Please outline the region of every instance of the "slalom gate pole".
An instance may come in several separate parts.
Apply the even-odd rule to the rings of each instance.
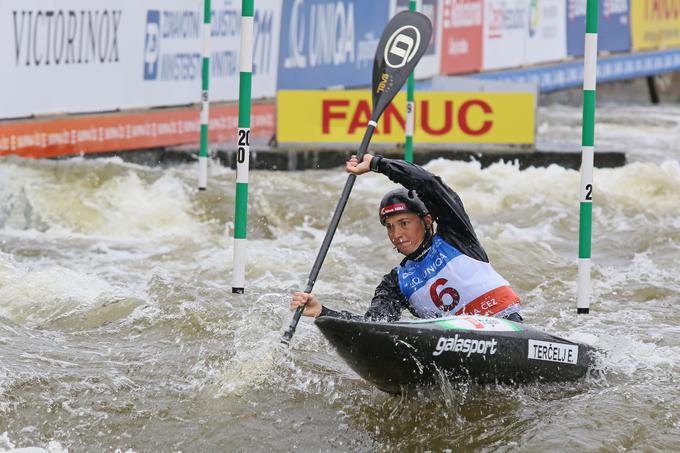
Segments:
[[[250,149],[250,125],[252,77],[253,44],[254,22],[253,18],[254,12],[254,0],[242,0],[240,60],[239,103],[237,144],[236,195],[234,231],[234,249],[232,293],[243,294],[245,285],[245,256],[247,221],[249,157]]]
[[[577,314],[588,314],[592,289],[591,284],[591,255],[592,221],[593,172],[594,160],[594,139],[595,117],[597,65],[598,0],[587,0],[586,26],[584,58],[583,110],[582,119],[582,153],[580,195],[579,249],[578,272],[578,289]]]
[[[415,105],[414,100],[415,80],[414,76],[415,70],[409,76],[407,83],[407,99],[405,137],[405,149],[404,160],[408,162],[413,162],[413,137],[415,117]],[[416,11],[416,0],[410,0],[409,5],[409,11]]]
[[[208,148],[209,108],[210,47],[211,19],[211,0],[204,0],[204,13],[202,45],[202,88],[201,92],[200,131],[199,169],[198,178],[198,190],[205,190],[207,186]]]

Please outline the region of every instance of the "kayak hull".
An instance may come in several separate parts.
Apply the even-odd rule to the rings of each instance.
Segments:
[[[439,384],[443,381],[455,382],[470,381],[482,384],[503,383],[553,382],[575,380],[583,377],[594,363],[594,348],[557,337],[523,324],[501,319],[476,316],[459,316],[443,319],[389,323],[350,320],[328,317],[317,318],[315,324],[352,369],[363,378],[383,391],[395,393],[408,389]]]

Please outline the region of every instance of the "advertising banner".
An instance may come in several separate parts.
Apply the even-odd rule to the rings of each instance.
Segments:
[[[529,32],[528,0],[485,0],[484,18],[483,25],[484,30],[483,39],[483,69],[487,70],[520,66],[525,62],[525,54],[526,42]]]
[[[278,65],[278,85],[279,89],[302,88],[308,89],[336,87],[369,86],[371,82],[373,61],[379,38],[389,18],[390,0],[284,0],[283,4]]]
[[[631,0],[631,29],[633,50],[666,49],[680,46],[680,1],[674,0]]]
[[[198,109],[185,108],[149,111],[143,113],[94,115],[69,117],[46,121],[16,121],[0,124],[0,156],[11,154],[36,158],[78,154],[134,150],[175,145],[198,144],[200,125],[198,117]],[[231,141],[237,132],[238,110],[237,106],[213,106],[211,110],[209,141],[220,143]],[[253,104],[251,112],[253,129],[251,133],[251,143],[267,143],[275,132],[275,107],[273,103],[265,104]]]
[[[42,114],[75,113],[198,103],[200,99],[203,2],[195,0],[177,0],[170,2],[159,0],[61,0],[55,3],[36,0],[3,0],[0,4],[0,65],[3,69],[2,89],[0,93],[0,118],[11,118]],[[238,98],[240,15],[240,0],[213,2],[211,42],[211,96],[213,100],[233,100]],[[255,13],[253,97],[275,96],[281,0],[259,0]]]
[[[646,52],[627,54],[598,58],[597,65],[597,83],[617,80],[635,78],[664,73],[680,71],[680,49],[666,51]],[[474,77],[478,80],[492,80],[535,84],[541,92],[548,92],[583,86],[583,61],[549,65],[541,67],[530,67],[497,72],[481,73]]]
[[[431,77],[440,73],[440,66],[441,44],[440,36],[441,32],[441,4],[442,0],[421,0],[417,2],[417,11],[427,16],[430,20],[433,26],[433,31],[430,43],[425,53],[416,67],[415,72],[415,78],[419,79]],[[401,11],[409,9],[409,0],[392,0],[393,2],[390,12],[390,17]]]
[[[201,64],[203,0],[175,0],[171,2],[159,0],[144,0],[145,10],[140,13],[145,19],[143,39],[135,45],[143,47],[143,90],[159,97],[168,96],[176,103],[196,102],[196,89],[200,89],[201,77]],[[212,98],[218,100],[238,100],[240,41],[241,0],[212,1],[210,56],[210,90]],[[281,0],[258,0],[255,4],[254,20],[252,97],[256,99],[275,96],[278,47],[280,24]]]
[[[484,5],[482,0],[443,0],[442,11],[441,44],[441,73],[446,74],[454,74],[474,72],[479,71],[482,66],[482,56]]]
[[[629,51],[631,46],[629,13],[630,0],[601,0],[599,7],[598,38],[598,51],[621,52]],[[586,9],[587,0],[567,0],[567,54],[573,56],[584,56],[584,44]]]
[[[416,92],[416,115],[414,142],[433,144],[471,143],[530,144],[534,142],[536,96],[532,93],[478,93]],[[277,139],[279,143],[360,143],[371,114],[371,92],[363,91],[279,91],[277,99]],[[406,103],[406,94],[401,91],[382,115],[372,140],[375,143],[402,143],[405,135],[405,113],[396,107]]]
[[[525,63],[532,64],[565,59],[567,54],[566,31],[566,4],[564,0],[534,0],[529,2],[528,27],[528,32],[526,43]]]

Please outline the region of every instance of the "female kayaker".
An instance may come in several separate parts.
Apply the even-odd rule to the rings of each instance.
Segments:
[[[520,322],[520,300],[506,280],[493,269],[485,252],[477,237],[459,196],[439,178],[417,165],[396,159],[390,159],[377,155],[365,154],[361,163],[354,155],[346,165],[346,171],[358,176],[371,171],[381,173],[404,187],[386,194],[381,201],[379,211],[380,222],[386,227],[388,237],[398,252],[406,256],[401,263],[385,276],[377,287],[369,308],[363,318],[371,320],[398,321],[404,308],[408,309],[415,317],[432,318],[455,315],[472,314],[501,317]],[[292,310],[304,304],[303,316],[330,316],[346,318],[362,318],[347,311],[336,311],[322,305],[313,293],[295,292],[290,305]]]

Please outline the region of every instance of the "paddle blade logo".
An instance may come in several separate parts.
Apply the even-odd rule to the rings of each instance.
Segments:
[[[432,24],[426,16],[420,13],[409,11],[402,11],[393,17],[387,25],[382,35],[376,51],[373,69],[373,120],[377,121],[377,119],[401,88],[426,50],[432,35]]]
[[[384,59],[388,67],[396,69],[404,66],[415,56],[415,52],[419,47],[420,39],[420,31],[415,27],[410,25],[402,27],[393,33],[388,40],[385,50]]]

